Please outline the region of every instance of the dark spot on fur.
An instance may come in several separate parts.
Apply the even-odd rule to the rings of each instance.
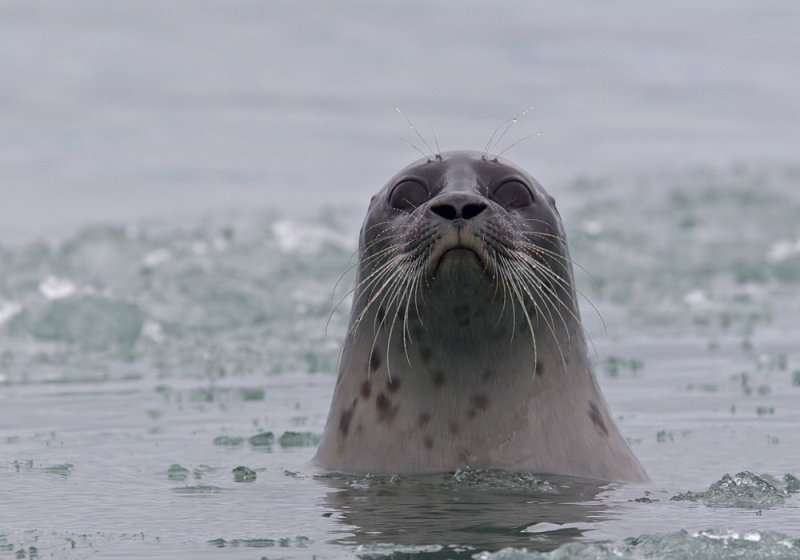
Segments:
[[[445,378],[443,372],[440,370],[436,370],[432,372],[432,377],[434,386],[438,388],[443,386],[445,382]]]
[[[432,356],[432,351],[430,347],[425,346],[421,346],[419,350],[420,355],[424,363],[425,363],[429,362]]]
[[[485,411],[489,404],[489,400],[487,396],[483,394],[479,394],[477,395],[473,395],[470,399],[472,404],[476,409],[481,411]]]
[[[376,400],[376,407],[379,412],[384,412],[388,411],[391,406],[391,402],[389,398],[384,394],[380,393]]]
[[[430,422],[431,418],[431,414],[427,412],[425,412],[420,414],[419,419],[419,425],[420,427],[424,427]]]
[[[381,393],[377,396],[376,403],[376,407],[378,411],[380,421],[384,421],[391,420],[397,412],[397,407],[392,405],[391,401],[385,394]]]
[[[397,377],[392,377],[387,380],[386,388],[387,387],[388,392],[392,393],[396,392],[400,386],[400,379]]]
[[[476,411],[474,408],[470,408],[467,413],[467,416],[469,420],[473,419],[476,415]]]
[[[380,365],[380,357],[376,348],[373,348],[370,354],[369,361],[369,366],[371,371],[374,372],[377,370]]]
[[[608,430],[597,406],[595,403],[590,401],[588,414],[590,418],[596,427],[603,435],[608,436]]]
[[[538,376],[542,376],[544,371],[544,367],[542,363],[539,361],[536,362],[535,371],[535,375]]]
[[[448,425],[449,432],[452,434],[458,434],[459,430],[459,425],[455,422],[451,421]]]
[[[371,383],[369,380],[365,380],[362,384],[360,389],[360,393],[362,397],[362,398],[367,399],[370,397],[371,391]]]
[[[350,423],[354,412],[352,408],[342,412],[340,418],[339,429],[343,436],[347,436],[349,429]]]
[[[458,325],[461,327],[465,327],[469,325],[470,323],[470,319],[469,317],[465,317],[458,320]]]
[[[427,436],[423,439],[423,443],[426,449],[431,449],[433,445],[433,441],[431,437]]]
[[[385,318],[385,311],[382,307],[378,309],[377,317],[379,322],[383,322]]]
[[[494,372],[490,369],[486,369],[483,373],[482,375],[482,379],[484,382],[489,380],[490,379],[494,376]]]

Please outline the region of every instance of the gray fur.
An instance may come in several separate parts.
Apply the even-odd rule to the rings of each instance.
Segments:
[[[419,473],[455,470],[466,465],[618,481],[645,481],[648,477],[617,428],[592,372],[572,283],[572,266],[555,202],[531,176],[509,163],[471,152],[452,152],[414,163],[399,173],[373,198],[361,233],[359,268],[350,323],[328,421],[314,462],[333,471],[356,473]],[[409,177],[425,186],[430,194],[414,208],[392,208],[392,189]],[[496,187],[511,179],[523,182],[531,191],[534,202],[519,209],[501,205]],[[524,271],[518,261],[505,261],[503,255],[514,250],[527,252]],[[518,283],[503,282],[502,266]],[[407,268],[395,275],[393,263]]]

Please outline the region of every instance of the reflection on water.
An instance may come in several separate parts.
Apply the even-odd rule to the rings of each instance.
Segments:
[[[600,482],[566,477],[539,478],[529,474],[467,469],[453,474],[414,476],[381,476],[351,477],[340,475],[317,476],[318,482],[331,488],[323,498],[324,515],[335,518],[341,525],[340,536],[330,544],[353,545],[362,557],[469,558],[480,550],[498,550],[505,547],[525,547],[532,550],[547,551],[579,538],[595,522],[605,520],[605,507],[596,497],[609,485]]]

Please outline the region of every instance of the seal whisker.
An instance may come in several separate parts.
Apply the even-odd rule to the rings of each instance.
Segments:
[[[551,257],[565,265],[573,266],[578,268],[583,272],[587,274],[594,285],[597,286],[596,280],[586,268],[576,261],[568,256],[561,254],[556,251],[528,242],[520,241],[518,243],[519,247],[534,253],[544,256]],[[531,236],[535,236],[535,234],[530,234]]]
[[[371,294],[371,287],[375,285],[384,278],[389,277],[397,273],[396,261],[401,255],[395,255],[382,264],[366,278],[360,282],[344,296],[340,303],[351,293],[358,289],[363,292],[353,302],[354,307],[360,303],[362,296]],[[372,307],[387,283],[383,282],[382,288],[368,300],[361,313],[356,317],[351,319],[351,324],[347,332],[348,335],[355,333],[363,318]],[[378,326],[374,323],[373,327],[376,333],[376,338],[379,331]]]
[[[539,287],[547,291],[553,299],[548,298],[551,304],[557,302],[560,306],[554,306],[559,313],[561,308],[567,310],[574,320],[580,322],[579,318],[577,314],[573,309],[575,301],[570,293],[573,288],[572,284],[564,279],[553,270],[533,257],[525,253],[522,253],[517,256],[523,264],[522,269],[522,273],[530,276],[531,280],[535,282]],[[566,292],[566,296],[569,300],[570,306],[559,294],[560,291]],[[552,284],[553,280],[557,284],[564,288],[564,290],[558,290],[557,286]],[[542,275],[537,277],[536,274]],[[567,333],[569,337],[568,328]]]
[[[362,261],[347,267],[345,271],[340,275],[335,284],[331,296],[331,302],[330,304],[332,308],[328,316],[324,330],[325,335],[327,335],[327,331],[333,316],[344,301],[360,287],[370,279],[368,278],[361,282],[356,284],[346,292],[338,301],[334,303],[333,299],[338,286],[346,275],[355,268],[361,265],[378,259],[387,253],[397,251],[392,247],[388,247],[379,251],[375,254],[369,257],[364,257]]]
[[[553,233],[552,231],[543,231],[532,229],[525,232],[528,235],[536,236],[544,238],[553,238],[561,242],[566,244],[566,237],[562,234]],[[522,218],[521,221],[527,223],[540,224],[548,228],[550,227],[550,224],[540,219],[530,218]]]
[[[575,301],[570,292],[574,290],[574,286],[571,281],[563,277],[544,260],[539,259],[535,250],[529,252],[521,251],[514,256],[531,269],[546,276],[543,280],[547,280],[548,285],[555,291],[559,285],[562,288],[568,298],[570,303],[574,305]],[[550,281],[556,282],[557,286],[550,283]],[[565,303],[564,307],[569,307]]]
[[[574,264],[579,267],[570,257],[561,254],[554,250],[543,247],[534,243],[523,241],[518,241],[517,244],[520,248],[542,255],[549,256],[563,264]],[[534,234],[530,234],[533,238]]]
[[[502,292],[502,303],[498,318],[495,324],[495,328],[501,324],[504,317],[507,301],[507,289],[504,276],[499,270],[497,273],[492,275],[492,279],[494,290],[494,297],[496,300],[498,292]],[[499,258],[499,253],[497,250],[492,248],[493,250],[491,254],[495,260]],[[514,330],[512,327],[511,332],[511,338],[510,342],[513,343],[513,338]],[[512,323],[515,323],[513,315],[512,317]],[[491,247],[488,243],[487,246]]]
[[[373,325],[376,332],[385,322],[387,317],[396,313],[397,310],[391,306],[396,298],[396,293],[398,285],[405,280],[404,273],[406,267],[404,261],[408,258],[404,255],[399,255],[391,264],[391,268],[385,276],[373,300],[376,301],[380,296],[379,308],[385,309],[384,316],[380,320],[381,325],[378,325],[378,314],[376,314]]]
[[[506,269],[506,262],[499,265],[501,269],[505,270],[506,277],[508,280],[512,295],[516,297],[529,329],[534,353],[534,362],[537,357],[537,347],[534,327],[526,306],[525,303],[525,298],[523,297],[519,283],[515,276]]]
[[[506,271],[503,267],[498,267],[499,278],[501,279],[503,288],[503,302],[501,310],[501,316],[498,320],[498,325],[502,319],[502,314],[504,313],[508,299],[511,298],[511,305],[510,305],[512,317],[512,325],[516,325],[516,307],[513,301],[513,294],[510,293],[511,289]],[[514,340],[516,328],[511,328],[510,331],[511,332],[509,344],[512,345]]]
[[[496,143],[498,146],[505,136],[519,121],[521,119],[530,112],[533,111],[534,107],[528,107],[522,111],[515,117],[507,122],[507,124],[504,129],[498,137]]]
[[[384,308],[387,311],[379,321],[377,315],[373,324],[374,334],[372,343],[372,347],[375,347],[379,335],[386,323],[388,317],[396,317],[399,310],[399,306],[392,306],[399,290],[398,285],[406,280],[403,274],[403,267],[398,266],[393,269],[387,281],[381,286],[380,291],[382,295],[379,306]],[[395,321],[391,321],[387,335],[386,354],[385,359],[388,377],[391,382],[391,370],[390,347]],[[387,297],[389,300],[387,304]]]
[[[430,121],[429,120],[428,124],[432,134],[435,146],[436,146],[436,153],[435,155],[437,160],[442,160],[441,153],[441,151],[436,133]]]
[[[414,305],[416,313],[417,319],[419,321],[422,328],[426,329],[425,323],[420,312],[418,301],[418,296],[422,295],[423,303],[424,301],[424,294],[420,294],[420,289],[422,280],[424,279],[424,275],[419,271],[415,279],[414,288]],[[424,259],[420,256],[419,261],[420,271],[424,270]]]
[[[355,287],[348,290],[342,298],[337,302],[334,301],[338,287],[346,275],[360,264],[356,263],[348,266],[337,279],[331,292],[331,299],[329,304],[331,308],[331,310],[328,316],[323,332],[326,337],[327,335],[329,326],[333,316],[343,302],[355,289]],[[352,253],[349,260],[352,260],[353,256],[358,253],[358,249]]]
[[[409,321],[409,310],[413,294],[416,307],[416,293],[420,275],[420,271],[423,267],[422,259],[418,258],[409,268],[409,281],[405,300],[406,299],[403,323],[403,344],[406,357],[408,364],[411,365],[411,361],[408,353],[407,336],[411,338],[410,330],[408,325]],[[419,318],[419,310],[417,307],[417,314]]]
[[[569,329],[559,306],[555,304],[548,291],[552,293],[552,289],[548,287],[547,283],[533,273],[533,270],[542,271],[542,267],[537,267],[532,269],[521,265],[518,271],[520,275],[528,279],[529,283],[522,283],[523,288],[539,310],[543,307],[547,311],[547,315],[542,316],[544,323],[552,335],[557,346],[562,360],[562,364],[566,370],[566,363],[556,331],[554,313],[558,316],[564,326],[568,342],[570,339]],[[529,289],[536,293],[546,305],[543,306],[539,305],[536,299]],[[555,295],[555,299],[564,307],[564,303]]]
[[[407,309],[404,313],[404,300],[408,291],[408,284],[410,280],[408,272],[408,267],[404,266],[402,270],[398,270],[397,278],[394,282],[391,291],[391,295],[388,302],[384,303],[387,310],[386,317],[391,316],[397,318],[403,313],[403,323],[401,327],[401,335],[406,357],[409,362],[406,341],[406,334],[405,330],[407,319]],[[396,320],[390,322],[387,339],[386,360],[388,370],[390,367],[390,346]]]
[[[405,121],[409,127],[423,143],[430,153],[427,155],[421,150],[415,146],[410,142],[408,143],[423,155],[429,162],[432,159],[436,159],[436,154],[434,154],[434,151],[424,137],[410,120],[403,112],[399,107],[395,106],[396,111]]]
[[[534,304],[539,316],[541,316],[545,325],[552,335],[557,345],[563,361],[563,352],[561,351],[559,339],[555,331],[555,320],[553,316],[553,311],[564,321],[563,317],[560,313],[557,306],[553,305],[553,302],[544,290],[545,283],[533,273],[540,268],[540,266],[532,267],[527,267],[519,263],[513,263],[516,272],[524,278],[528,279],[528,282],[519,282],[520,289],[527,295],[529,300]],[[540,305],[534,293],[545,303],[550,305]],[[542,308],[546,309],[546,314],[541,313]],[[564,322],[568,337],[568,328]]]
[[[366,237],[373,232],[371,231],[378,229],[380,234],[377,238],[367,242],[359,249],[368,249],[371,244],[380,242],[382,238],[385,239],[389,236],[385,235],[390,232],[398,231],[402,232],[405,228],[403,226],[394,224],[390,221],[384,221],[365,227],[363,233]]]
[[[394,134],[395,137],[405,143],[418,152],[429,161],[431,161],[431,156],[425,152],[410,140],[406,138],[396,134]]]
[[[557,294],[554,287],[550,285],[550,279],[555,278],[562,279],[544,263],[540,263],[537,259],[533,258],[526,253],[510,248],[504,252],[498,253],[508,259],[516,273],[520,275],[528,281],[521,286],[535,304],[537,299],[528,291],[528,286],[537,293],[544,303],[549,305],[539,306],[544,308],[547,312],[547,316],[542,316],[546,324],[556,340],[555,327],[555,319],[552,314],[554,310],[563,324],[569,338],[569,330],[566,326],[566,322],[560,310],[553,300],[554,298],[563,306],[567,308],[566,304]],[[565,282],[566,287],[571,285]]]
[[[589,299],[576,288],[563,223],[547,192],[521,168],[488,153],[506,140],[515,118],[495,129],[484,152],[439,152],[438,138],[430,126],[437,152],[425,157],[396,174],[372,200],[359,239],[358,264],[354,286],[337,304],[352,296],[349,325],[339,357],[339,371],[328,419],[314,461],[325,468],[347,473],[410,473],[454,471],[469,463],[510,470],[560,474],[612,481],[647,481],[647,477],[616,425],[598,386],[587,352],[586,330],[580,320],[579,296]],[[417,129],[406,119],[415,134],[431,149]],[[403,190],[395,197],[395,189],[404,182]]]
[[[599,310],[589,297],[581,290],[575,287],[573,283],[563,278],[548,267],[542,271],[549,275],[554,280],[565,288],[567,292],[573,291],[584,299],[594,311],[600,320],[605,330],[607,330],[606,323]],[[573,317],[580,324],[581,330],[586,334],[596,354],[597,350],[589,332],[585,328],[572,308],[561,302],[565,309],[568,309]],[[537,253],[538,248],[532,245],[529,249]],[[570,294],[571,302],[575,307],[576,303],[574,299]],[[568,261],[571,263],[574,261]]]
[[[541,135],[541,132],[537,132],[529,134],[514,142],[505,148],[497,154],[497,158],[501,157],[507,152],[524,142],[533,137]]]
[[[501,123],[492,133],[485,147],[483,154],[484,159],[488,158],[489,153],[496,144],[499,144],[512,127],[525,115],[533,110],[533,107],[529,107],[521,112],[516,116]],[[494,159],[496,160],[501,154],[498,154]]]
[[[351,330],[355,330],[360,324],[366,314],[386,290],[390,280],[399,273],[397,269],[396,265],[403,256],[397,255],[391,259],[384,263],[364,281],[367,283],[359,291],[363,292],[358,296],[354,302],[354,306],[359,305],[363,296],[367,296],[367,301],[363,309],[353,320]],[[378,290],[373,293],[372,288],[380,283]],[[377,330],[377,326],[373,327]]]
[[[407,362],[411,366],[411,361],[408,352],[407,340],[408,304],[411,294],[410,285],[418,274],[414,272],[413,268],[415,263],[409,264],[409,260],[403,260],[403,266],[398,268],[397,280],[393,280],[393,285],[391,289],[391,296],[388,302],[385,302],[386,295],[382,301],[382,305],[389,311],[383,319],[384,323],[388,316],[399,317],[401,312],[403,312],[403,323],[401,327],[401,331],[402,341]],[[390,356],[391,342],[394,330],[395,321],[391,321],[387,337],[386,352],[386,363],[389,380],[391,380],[391,361]],[[404,300],[407,302],[404,309]]]
[[[356,291],[363,292],[359,297],[366,294],[369,294],[372,286],[382,278],[382,276],[391,271],[396,263],[397,259],[402,258],[398,251],[391,251],[388,258],[384,259],[371,271],[367,277],[357,283],[355,287],[350,292]]]

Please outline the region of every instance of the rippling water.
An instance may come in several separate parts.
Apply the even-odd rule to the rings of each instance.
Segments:
[[[115,7],[84,1],[36,11],[27,4],[2,5],[0,69],[15,78],[0,83],[0,170],[0,408],[0,557],[285,558],[800,558],[800,292],[800,182],[795,65],[797,10],[792,3],[735,4],[737,9],[678,3],[646,10],[633,3],[581,4],[569,13],[533,3],[487,8],[469,2],[454,16],[448,3],[377,9],[351,2],[345,6],[199,2]],[[623,431],[654,481],[646,485],[599,485],[589,481],[468,469],[436,476],[342,477],[321,474],[308,465],[325,422],[346,323],[356,238],[369,195],[415,154],[391,137],[394,101],[433,120],[439,134],[480,149],[494,125],[534,101],[541,107],[512,131],[516,139],[542,128],[542,135],[508,154],[538,177],[558,200],[575,260],[588,272],[576,271],[598,378]],[[483,21],[485,35],[469,34],[466,21]]]
[[[571,554],[668,556],[671,550],[713,554],[798,553],[797,497],[800,454],[800,357],[797,349],[800,253],[793,217],[800,211],[797,173],[739,170],[720,174],[699,171],[673,177],[572,183],[559,193],[575,202],[566,219],[575,259],[592,273],[579,275],[580,288],[604,315],[607,331],[588,304],[583,310],[595,347],[597,372],[622,428],[654,480],[646,486],[600,486],[585,482],[476,471],[431,477],[323,477],[307,465],[324,425],[340,342],[346,329],[347,301],[328,320],[332,301],[344,295],[352,278],[346,273],[335,296],[331,290],[353,259],[359,214],[344,208],[310,221],[257,213],[185,229],[88,227],[57,243],[33,242],[0,249],[0,375],[3,407],[2,544],[9,553],[32,548],[61,556],[96,550],[124,556],[214,555],[218,548],[254,556],[464,556],[511,547]],[[631,214],[627,194],[636,188],[642,196]]]

